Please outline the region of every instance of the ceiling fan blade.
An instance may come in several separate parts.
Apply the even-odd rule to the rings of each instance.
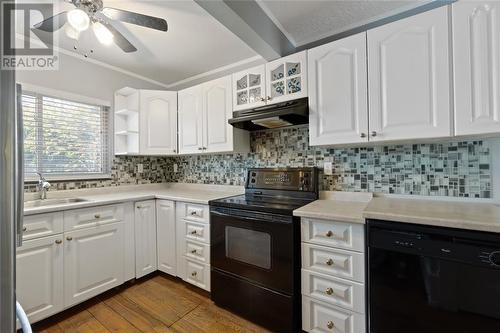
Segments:
[[[45,20],[34,25],[33,28],[36,29],[48,32],[53,32],[61,28],[67,21],[67,12],[62,12],[58,14],[46,19]]]
[[[115,44],[121,48],[124,52],[129,53],[137,51],[137,49],[131,42],[127,40],[123,34],[118,31],[111,23],[107,22],[103,19],[101,22],[113,35],[113,40]]]
[[[111,19],[133,24],[145,27],[162,31],[168,31],[168,25],[165,19],[150,16],[128,11],[109,7],[105,7],[102,11],[104,15]]]

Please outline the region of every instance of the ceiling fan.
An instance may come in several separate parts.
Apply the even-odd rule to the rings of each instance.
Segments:
[[[67,21],[69,24],[67,34],[76,39],[80,33],[86,30],[91,26],[98,40],[103,44],[108,45],[113,42],[125,52],[129,53],[137,51],[137,48],[120,33],[114,26],[111,20],[116,20],[149,28],[162,31],[168,31],[168,26],[166,20],[159,18],[115,8],[104,7],[102,0],[69,0],[76,8],[69,11],[62,12],[34,25],[34,28],[40,30],[48,32],[53,32],[63,27]]]

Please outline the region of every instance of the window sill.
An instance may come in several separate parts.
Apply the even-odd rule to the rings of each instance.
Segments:
[[[107,175],[86,175],[64,176],[47,176],[45,177],[46,181],[51,182],[70,182],[81,181],[104,180],[111,180],[112,178],[110,174],[105,174]],[[25,184],[33,184],[38,183],[39,180],[38,177],[27,177],[24,181]]]

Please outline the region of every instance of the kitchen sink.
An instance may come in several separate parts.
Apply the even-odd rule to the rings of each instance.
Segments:
[[[27,208],[43,207],[50,206],[61,205],[77,203],[82,202],[86,202],[90,201],[85,199],[79,198],[67,198],[65,199],[49,199],[41,200],[41,199],[29,201],[24,202],[24,207]]]

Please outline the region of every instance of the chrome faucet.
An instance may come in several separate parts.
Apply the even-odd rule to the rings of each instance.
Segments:
[[[37,172],[38,176],[39,176],[39,180],[37,185],[37,189],[40,193],[40,198],[41,200],[45,200],[47,197],[47,192],[51,186],[51,184],[45,180],[45,179],[42,174],[43,173]]]

